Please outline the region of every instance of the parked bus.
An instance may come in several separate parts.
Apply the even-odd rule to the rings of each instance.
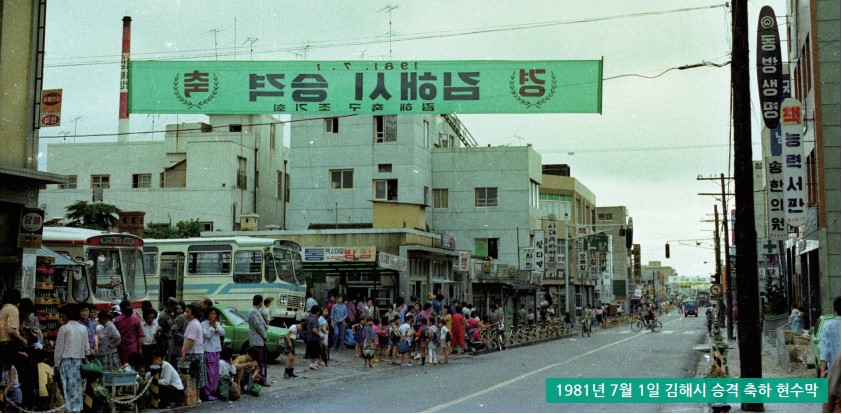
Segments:
[[[139,308],[142,301],[147,299],[147,288],[143,266],[143,240],[129,233],[118,233],[80,228],[62,227],[43,227],[42,244],[80,265],[81,273],[69,270],[59,275],[54,286],[61,302],[91,303],[101,310],[111,310],[115,301],[129,300],[134,308]]]
[[[306,317],[304,310],[306,287],[303,278],[300,251],[300,246],[294,242],[254,237],[208,237],[204,238],[170,239],[146,239],[144,247],[144,261],[149,283],[150,297],[162,306],[168,297],[174,297],[187,303],[200,300],[207,297],[224,306],[232,306],[244,312],[251,308],[253,296],[257,294],[276,299],[270,307],[273,318],[272,324],[278,326],[302,320]]]

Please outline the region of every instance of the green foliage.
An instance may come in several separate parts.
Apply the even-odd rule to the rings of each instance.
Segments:
[[[767,315],[772,315],[787,314],[787,305],[785,291],[782,277],[767,277],[765,282],[766,296],[767,300],[765,304],[764,311]]]
[[[165,227],[163,225],[145,229],[144,233],[146,238],[161,239],[186,238],[193,237],[199,237],[204,228],[203,224],[196,219],[186,221],[178,221],[175,226],[170,225]]]
[[[65,217],[70,220],[67,226],[74,227],[78,227],[102,230],[109,230],[109,228],[117,226],[119,222],[117,216],[122,210],[113,205],[98,202],[94,203],[87,203],[86,201],[78,200],[66,208],[68,212]]]

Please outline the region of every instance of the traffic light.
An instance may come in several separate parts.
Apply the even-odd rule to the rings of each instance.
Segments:
[[[665,246],[665,256],[668,260],[670,257],[670,247],[668,243],[666,243]]]
[[[721,277],[719,273],[712,275],[710,279],[712,284],[720,284],[721,280]]]

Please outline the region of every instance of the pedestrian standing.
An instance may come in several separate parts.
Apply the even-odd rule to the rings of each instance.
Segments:
[[[401,339],[400,332],[400,327],[402,323],[400,315],[394,316],[390,326],[390,345],[391,365],[398,365],[396,360],[398,353],[398,347]]]
[[[828,364],[832,363],[839,354],[840,346],[840,298],[838,295],[833,302],[833,306],[836,317],[823,323],[820,335],[820,345],[821,349],[820,360],[820,373],[821,377],[828,377]]]
[[[374,315],[369,313],[369,309],[367,305],[367,301],[365,297],[357,301],[356,308],[356,315],[359,321],[362,322],[366,321],[370,317]]]
[[[330,346],[329,342],[331,329],[331,323],[329,313],[326,307],[325,309],[321,309],[321,314],[318,318],[318,323],[320,335],[319,342],[319,356],[318,367],[326,367],[329,360],[329,354]]]
[[[21,336],[19,331],[20,323],[18,307],[20,303],[21,297],[20,291],[16,289],[8,289],[3,295],[3,306],[0,310],[0,355],[17,355],[18,349],[22,346],[26,347],[27,343],[26,339]]]
[[[171,333],[172,337],[170,353],[171,364],[175,364],[177,366],[178,359],[181,354],[181,349],[183,345],[185,331],[188,323],[186,315],[184,312],[179,312],[179,309],[187,306],[181,302],[175,305],[175,316],[172,325]]]
[[[367,318],[364,322],[364,327],[362,333],[363,340],[362,343],[362,354],[365,363],[365,367],[371,368],[373,367],[372,362],[374,355],[377,337],[374,327],[374,322],[372,318]]]
[[[301,333],[304,329],[301,324],[294,324],[288,328],[287,334],[283,339],[283,351],[286,356],[285,370],[284,375],[284,379],[297,378],[298,376],[294,374],[295,352],[295,339],[297,339],[300,331]]]
[[[121,344],[121,335],[112,321],[112,313],[103,309],[98,315],[100,326],[97,327],[97,333],[99,350],[97,357],[102,364],[104,370],[117,371],[121,366],[119,359],[117,347]]]
[[[416,337],[419,343],[419,348],[418,346],[422,366],[426,365],[426,361],[427,353],[429,346],[431,338],[427,319],[422,316],[420,319],[420,325],[418,331],[417,329]]]
[[[92,304],[80,304],[79,312],[80,316],[79,323],[86,327],[88,334],[89,348],[88,355],[96,355],[97,350],[96,329],[97,323],[95,309]]]
[[[166,302],[164,309],[160,314],[157,322],[160,328],[160,332],[158,340],[158,348],[163,350],[165,354],[165,359],[169,354],[173,340],[173,327],[175,308],[177,301],[175,298],[169,297]]]
[[[347,308],[344,302],[344,295],[339,295],[336,302],[333,306],[330,314],[333,325],[334,336],[333,343],[333,350],[338,351],[344,347],[345,323],[348,318]]]
[[[463,310],[461,307],[457,307],[455,312],[452,316],[452,327],[448,330],[452,333],[451,340],[451,345],[455,348],[459,347],[458,354],[461,355],[465,352],[465,331],[467,324],[463,314]]]
[[[143,343],[143,332],[139,318],[133,314],[133,310],[129,301],[125,300],[119,303],[121,314],[115,318],[113,322],[120,333],[121,337],[121,342],[118,348],[118,352],[121,366],[128,362],[128,356],[132,353],[137,352],[141,352]]]
[[[201,324],[204,341],[203,345],[204,351],[204,358],[207,382],[203,390],[205,395],[205,399],[209,401],[215,400],[219,383],[220,367],[220,355],[225,333],[223,326],[218,320],[218,310],[213,307],[207,308],[207,318]]]
[[[187,308],[185,312],[187,323],[184,335],[184,341],[180,352],[181,360],[191,368],[191,375],[196,376],[197,388],[202,389],[206,383],[206,370],[204,362],[204,338],[199,320],[199,316],[201,313],[200,306],[195,303],[191,303]]]
[[[157,341],[158,336],[161,330],[158,324],[157,317],[157,312],[152,308],[144,310],[143,321],[141,324],[141,328],[143,333],[143,344],[141,348],[145,363],[147,366],[151,364],[152,357],[155,350],[159,347]]]
[[[274,300],[274,297],[266,297],[263,301],[263,307],[261,310],[261,314],[263,317],[266,327],[271,326],[271,322],[272,318],[270,307]]]
[[[449,361],[451,335],[449,330],[445,324],[444,320],[439,320],[438,329],[439,343],[443,351],[444,358],[444,362],[446,365]]]
[[[60,310],[68,321],[59,328],[55,345],[54,358],[56,374],[61,377],[62,391],[68,412],[81,412],[83,408],[81,366],[86,356],[90,351],[87,327],[80,322],[79,305],[72,303],[63,305]]]
[[[320,356],[319,343],[323,335],[319,330],[318,314],[322,311],[318,306],[312,306],[306,325],[305,345],[306,344],[305,358],[310,359],[310,363],[309,368],[312,370],[318,370],[319,368],[317,362]]]
[[[267,341],[267,332],[265,322],[260,311],[263,304],[263,299],[262,295],[255,295],[253,298],[253,306],[249,312],[248,316],[249,334],[249,342],[250,346],[256,349],[258,353],[258,361],[260,376],[258,382],[261,386],[268,386],[266,362],[267,357],[265,345]]]
[[[308,290],[306,295],[307,297],[305,304],[305,313],[309,314],[309,313],[313,306],[317,306],[319,304],[318,303],[312,295],[312,292]]]
[[[352,325],[356,322],[357,318],[356,311],[356,305],[355,301],[349,299],[346,304],[347,320],[347,325]]]
[[[398,351],[401,356],[401,366],[406,367],[411,367],[412,365],[409,361],[410,352],[411,348],[414,331],[411,324],[410,320],[406,319],[404,323],[400,325],[399,329],[400,335],[400,341],[406,343],[405,347],[399,344]]]

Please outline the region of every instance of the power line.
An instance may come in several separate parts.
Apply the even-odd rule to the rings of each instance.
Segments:
[[[714,5],[646,12],[602,17],[556,21],[529,23],[454,31],[424,32],[395,37],[390,42],[402,42],[464,36],[470,35],[534,29],[575,24],[580,24],[622,19],[645,17],[727,7],[727,3]],[[202,58],[236,56],[245,52],[222,52],[214,50],[213,53],[207,53],[211,49],[193,49],[185,51],[174,51],[139,53],[133,53],[133,60],[157,60],[161,61],[172,60],[186,60]],[[391,40],[369,37],[343,41],[339,39],[313,42],[307,42],[312,49],[320,49],[386,43]],[[114,64],[120,63],[120,55],[97,55],[90,58],[104,58],[108,60],[60,64],[47,64],[46,67],[63,67]],[[260,54],[268,53],[289,52],[300,50],[302,45],[253,52]],[[142,56],[148,55],[157,57],[163,54],[185,52],[198,54],[152,59],[143,59]],[[59,59],[78,59],[78,57],[69,57],[65,58],[53,58],[48,60]],[[232,48],[220,48],[223,50]]]

